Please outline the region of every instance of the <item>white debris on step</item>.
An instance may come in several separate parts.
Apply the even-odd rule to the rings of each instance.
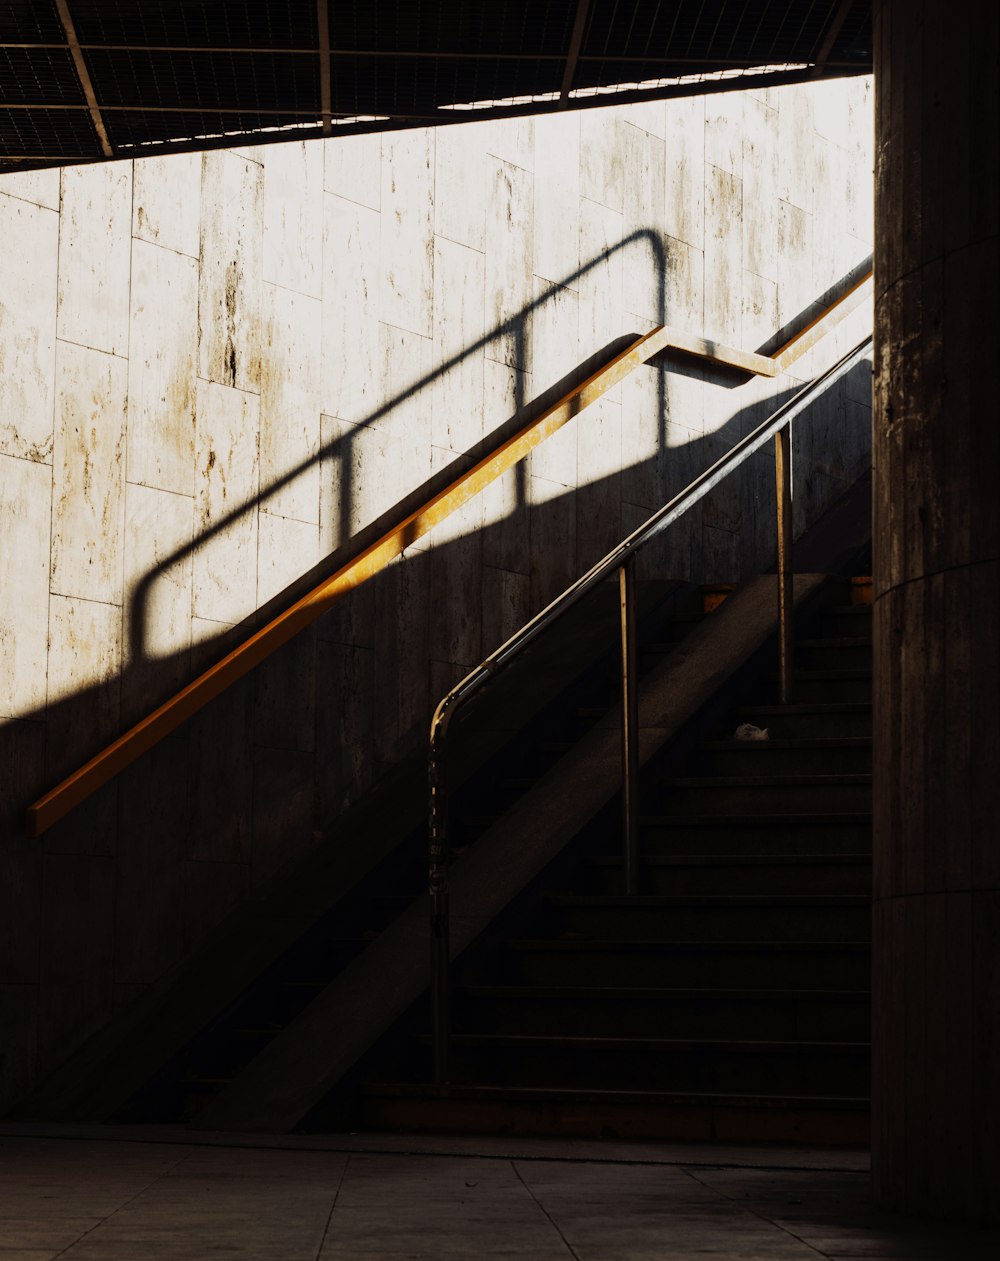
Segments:
[[[765,741],[769,740],[769,733],[768,729],[762,729],[750,723],[742,723],[736,730],[734,734],[735,739],[743,741]]]

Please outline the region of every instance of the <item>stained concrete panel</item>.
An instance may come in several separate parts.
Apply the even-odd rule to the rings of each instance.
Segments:
[[[487,211],[489,159],[486,135],[481,124],[439,128],[435,136],[434,230],[436,236],[481,252],[485,249],[485,227]]]
[[[8,195],[46,208],[58,211],[60,207],[60,170],[56,168],[7,173],[0,177],[0,194]]]
[[[263,167],[231,152],[210,152],[203,155],[201,261],[198,308],[199,330],[199,376],[212,382],[256,393],[260,387],[260,317],[263,221]]]
[[[705,163],[719,168],[742,180],[744,155],[743,140],[749,129],[745,108],[745,97],[743,93],[709,93],[705,98]]]
[[[527,488],[527,467],[521,462],[490,483],[481,493],[484,525],[487,529],[484,544],[483,563],[497,568],[526,574],[530,572],[530,543]],[[485,422],[488,434],[521,409],[532,392],[531,378],[507,366],[487,358],[485,366]]]
[[[201,223],[201,188],[203,157],[199,152],[146,158],[136,162],[133,169],[132,235],[137,239],[197,258],[200,251]]]
[[[534,199],[533,268],[535,275],[555,284],[576,288],[576,273],[580,264],[579,247],[580,149],[581,115],[568,111],[564,114],[538,118],[535,122],[536,162],[534,176]]]
[[[433,229],[434,131],[423,129],[401,135],[385,134],[382,143],[382,174],[380,236],[380,282],[379,317],[382,321],[425,337],[432,336],[433,306]]]
[[[319,559],[319,524],[276,515],[266,510],[259,514],[257,581],[257,607],[267,603],[303,574],[309,571]]]
[[[256,889],[288,861],[307,851],[312,843],[315,820],[315,768],[313,754],[295,749],[259,747],[254,750],[253,858],[251,873],[252,884]]]
[[[482,580],[482,505],[478,497],[473,497],[431,534],[430,570],[429,647],[433,661],[470,667],[481,659],[481,607],[472,594],[480,591]],[[454,463],[452,451],[432,448],[432,465],[435,472]]]
[[[620,403],[606,396],[589,406],[578,418],[576,507],[577,513],[577,570],[582,573],[609,551],[621,540],[620,528],[622,427],[622,411]]]
[[[380,210],[381,192],[381,158],[382,136],[376,133],[371,135],[339,136],[324,141],[324,187],[325,191],[375,210]]]
[[[193,592],[193,560],[188,548],[192,541],[194,520],[194,499],[151,488],[127,484],[125,499],[125,534],[129,544],[125,555],[124,644],[130,667],[122,682],[122,707],[127,721],[138,720],[152,705],[155,697],[180,689],[189,670]]]
[[[195,259],[138,239],[133,243],[128,381],[128,419],[127,452],[128,481],[188,496],[194,493],[195,380],[198,360],[198,266]]]
[[[491,156],[529,172],[535,170],[535,137],[536,119],[530,115],[514,118],[488,121],[476,125],[485,138],[486,151]]]
[[[314,140],[300,143],[265,146],[258,151],[263,157],[264,181],[264,229],[261,279],[319,299],[321,288],[321,258],[323,227],[324,143]]]
[[[36,841],[27,839],[23,832],[23,812],[28,803],[44,791],[44,724],[38,720],[27,722],[10,721],[0,726],[0,761],[5,789],[0,830],[0,981],[28,985],[38,980],[41,894],[41,849]],[[5,1034],[5,1049],[16,1047],[16,1037]]]
[[[731,346],[740,345],[742,312],[743,243],[741,226],[744,208],[742,180],[721,167],[705,164],[705,336]]]
[[[536,285],[536,305],[531,317],[531,360],[534,366],[532,381],[537,392],[550,391],[577,366],[579,351],[579,298],[577,292],[538,281]],[[531,474],[568,486],[576,483],[576,453],[578,418],[574,418],[532,451],[529,458]]]
[[[376,404],[379,337],[378,304],[380,217],[379,213],[338,196],[324,196],[324,240],[322,294],[321,392],[323,413],[354,423],[364,420]]]
[[[118,733],[120,707],[121,627],[121,609],[117,605],[52,595],[50,605],[47,699],[51,721],[47,751],[48,769],[53,778],[69,773]]]
[[[487,348],[487,358],[527,372],[531,372],[529,334],[524,309],[533,299],[532,259],[533,255],[533,180],[531,174],[516,166],[493,158],[489,172],[490,190],[486,231],[486,332],[494,338]]]
[[[319,517],[320,374],[321,304],[316,300],[270,284],[264,284],[262,300],[262,359],[260,413],[260,478],[265,507],[271,513],[318,525]]]
[[[705,161],[704,150],[705,100],[699,96],[667,102],[666,119],[670,139],[665,172],[665,196],[663,216],[663,229],[669,235],[699,249],[704,245],[704,213]]]
[[[39,1074],[45,1073],[106,1021],[112,1006],[115,864],[110,858],[87,855],[47,854],[44,860],[44,894],[40,968],[42,983],[39,1016]]]
[[[435,378],[430,388],[432,414],[431,439],[435,446],[457,453],[465,453],[483,437],[484,347],[482,343],[485,288],[485,270],[483,255],[470,248],[439,237],[435,240],[434,357]]]
[[[0,455],[0,536],[5,541],[0,549],[0,590],[7,594],[0,605],[0,717],[14,717],[36,711],[45,705],[46,689],[52,472],[48,466]]]
[[[60,218],[50,210],[0,194],[0,239],[5,243],[0,253],[0,453],[41,462],[51,462],[53,434],[53,372],[56,322],[57,248]]]
[[[782,156],[777,178],[777,189],[779,197],[802,210],[811,213],[814,207],[812,171],[815,137],[813,126],[813,107],[811,93],[800,84],[783,89],[780,94],[778,134],[780,151]]]
[[[53,461],[52,546],[51,589],[59,594],[120,604],[122,597],[124,549],[124,502],[126,427],[127,361],[112,355],[61,341],[57,351],[56,410],[59,419]]]
[[[256,499],[259,488],[259,399],[254,395],[212,383],[198,381],[196,461],[199,479],[195,502],[195,536],[197,545],[193,562],[194,616],[214,621],[236,623],[253,611],[256,599],[257,555],[257,518]]]
[[[599,112],[581,132],[580,163],[580,193],[583,198],[593,201],[610,210],[621,213],[624,207],[626,172],[625,168],[628,139],[629,125],[619,111],[610,110]]]
[[[749,99],[744,102],[743,162],[743,262],[746,269],[759,276],[773,281],[777,281],[778,233],[778,199],[776,183],[780,155],[778,132],[779,113],[757,100]]]
[[[526,574],[513,572],[485,565],[483,569],[482,640],[482,656],[487,655],[500,646],[526,623],[530,616],[530,594],[531,578]],[[534,493],[536,478],[531,482]]]
[[[621,213],[585,198],[581,201],[580,224],[580,251],[583,270],[579,284],[579,322],[581,358],[607,349],[612,342],[631,331],[623,309],[624,253],[619,246],[623,236],[623,221]],[[620,398],[620,389],[616,386],[605,396],[614,399]]]
[[[659,324],[665,322],[662,266],[656,247],[661,239],[655,228],[663,198],[666,155],[662,140],[638,128],[629,126],[626,133],[623,234],[627,235],[651,233],[654,239],[650,241],[643,236],[628,246],[623,281],[623,305],[626,313],[644,318]]]
[[[59,253],[57,336],[81,345],[119,355],[127,355],[129,331],[129,286],[132,210],[132,165],[124,161],[63,168]]]
[[[119,806],[122,821],[121,838],[116,864],[115,933],[115,981],[133,984],[155,982],[183,951],[182,914],[184,859],[190,825],[192,798],[188,791],[190,744],[185,737],[165,740],[121,774],[119,785]]]
[[[383,390],[383,411],[376,424],[361,430],[362,462],[359,470],[360,482],[355,488],[360,520],[366,524],[395,506],[403,497],[424,484],[431,471],[430,440],[432,409],[431,391],[423,386],[431,369],[433,344],[430,339],[384,324],[380,328],[380,378]]]

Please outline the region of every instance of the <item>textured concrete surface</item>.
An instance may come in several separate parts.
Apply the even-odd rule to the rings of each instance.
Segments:
[[[116,1142],[83,1130],[74,1139],[11,1135],[6,1126],[0,1136],[0,1257],[30,1261],[136,1258],[202,1261],[215,1253],[280,1261],[430,1261],[509,1257],[546,1261],[682,1261],[705,1255],[721,1261],[843,1261],[858,1257],[913,1261],[987,1261],[996,1255],[1000,1234],[943,1227],[873,1209],[863,1160],[843,1153],[812,1152],[790,1164],[782,1150],[660,1145],[568,1144],[522,1141],[520,1150],[504,1152],[440,1138],[434,1151],[385,1135],[379,1152],[346,1135],[287,1142],[284,1148],[192,1144],[181,1130]]]
[[[763,409],[866,332],[864,310],[780,381],[738,383],[663,364],[623,384],[369,587],[354,594],[310,633],[33,846],[20,833],[23,807],[221,654],[235,631],[316,564],[615,340],[665,322],[751,350],[870,253],[871,83],[843,81],[542,118],[7,175],[0,179],[0,999],[10,1072],[0,1082],[0,1112],[185,957],[247,894],[315,844],[323,829],[423,738],[433,703],[452,683],[761,418]],[[718,498],[648,555],[650,575],[721,580],[771,564],[773,476],[764,459],[734,496]],[[868,457],[868,407],[861,387],[833,399],[818,443],[796,446],[800,522],[844,488]]]
[[[1000,434],[992,416],[1000,381],[995,345],[1000,331],[995,294],[1000,226],[1000,183],[995,156],[998,150],[1000,24],[995,10],[981,5],[956,16],[942,0],[925,5],[920,25],[911,29],[905,5],[888,0],[876,7],[875,63],[879,71],[878,243],[876,251],[876,345],[874,519],[874,711],[873,1164],[876,1185],[884,1203],[1000,1221],[1000,857],[998,837],[1000,738],[1000,535],[996,475],[1000,462]],[[944,184],[930,175],[945,169]]]

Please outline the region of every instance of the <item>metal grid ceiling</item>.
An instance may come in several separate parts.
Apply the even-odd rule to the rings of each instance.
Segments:
[[[428,0],[50,0],[0,0],[0,170],[413,126],[720,90],[736,87],[868,72],[871,68],[871,0]]]

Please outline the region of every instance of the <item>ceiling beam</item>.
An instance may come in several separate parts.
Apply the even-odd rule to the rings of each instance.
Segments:
[[[810,77],[815,78],[821,77],[829,62],[829,58],[837,38],[852,6],[854,0],[841,0],[841,3],[833,15],[815,60],[815,65]]]
[[[329,0],[317,0],[318,35],[320,64],[320,80],[321,112],[323,133],[326,137],[332,134],[330,37],[329,28]]]
[[[56,7],[85,97],[92,121],[99,139],[104,157],[112,158],[114,154],[83,55],[76,34],[74,24],[70,15],[67,0],[55,0]]]
[[[578,0],[577,8],[560,89],[559,108],[566,108],[569,103],[569,95],[572,88],[578,61],[580,56],[591,0]]]

